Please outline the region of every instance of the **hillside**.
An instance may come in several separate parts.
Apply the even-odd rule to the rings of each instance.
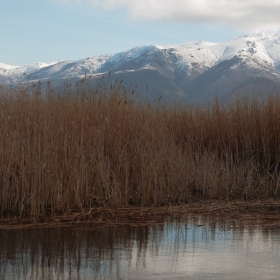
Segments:
[[[36,82],[40,80],[43,86],[50,80],[54,87],[60,88],[66,83],[75,82],[86,75],[98,84],[102,75],[110,72],[110,77],[102,82],[109,83],[117,79],[124,79],[124,86],[138,85],[137,90],[140,95],[145,94],[153,98],[161,94],[168,100],[176,98],[185,99],[195,102],[206,100],[213,100],[216,96],[224,100],[230,100],[233,96],[246,93],[253,94],[261,92],[265,94],[277,90],[280,83],[280,36],[276,34],[257,34],[248,36],[244,36],[222,43],[212,43],[201,41],[169,46],[150,46],[136,47],[130,50],[112,55],[95,56],[75,61],[58,61],[51,63],[36,63],[25,66],[12,66],[0,63],[0,85],[14,85],[20,83]]]

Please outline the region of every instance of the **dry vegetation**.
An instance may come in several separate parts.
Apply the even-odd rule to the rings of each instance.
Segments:
[[[12,216],[31,217],[49,216],[100,207],[157,206],[185,203],[192,201],[213,200],[257,199],[280,198],[279,180],[280,162],[280,97],[270,97],[264,102],[237,101],[226,107],[217,103],[212,106],[202,106],[198,107],[180,106],[167,107],[160,103],[152,105],[131,100],[132,92],[124,94],[119,82],[119,86],[111,87],[106,94],[101,88],[91,94],[62,97],[49,95],[42,97],[38,91],[32,95],[19,91],[13,94],[3,88],[0,103],[0,209],[2,217]]]

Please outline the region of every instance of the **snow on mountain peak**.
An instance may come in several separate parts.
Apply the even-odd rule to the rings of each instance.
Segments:
[[[21,67],[20,68],[24,71],[26,72],[24,73],[29,73],[39,69],[47,67],[54,64],[59,63],[57,62],[49,63],[37,62],[32,64],[31,64]]]
[[[20,66],[16,66],[5,64],[0,62],[0,69],[5,70],[9,70],[18,68]]]
[[[275,34],[270,34],[260,33],[262,34],[245,35],[229,41],[224,43],[218,44],[224,47],[224,51],[221,57],[216,61],[215,65],[219,64],[221,61],[228,60],[236,56],[245,59],[255,59],[260,63],[269,67],[274,67],[276,60],[280,60],[280,39],[279,35]],[[273,46],[273,42],[276,43]]]
[[[4,77],[10,77],[10,81],[15,82],[21,80],[25,74],[25,80],[31,73],[31,78],[35,79],[66,78],[77,77],[84,74],[95,74],[113,69],[113,71],[130,71],[137,69],[151,69],[158,63],[159,67],[164,67],[165,63],[171,63],[174,71],[182,71],[190,76],[195,68],[196,73],[205,71],[225,60],[229,60],[234,57],[238,57],[253,67],[275,68],[280,69],[280,35],[267,33],[257,33],[259,34],[245,35],[223,43],[210,43],[203,40],[181,44],[165,46],[155,46],[153,45],[136,47],[124,52],[108,55],[95,56],[75,61],[57,61],[50,63],[45,63],[39,62],[24,66],[13,66],[0,63],[0,74]]]
[[[131,60],[137,59],[137,58],[145,53],[147,56],[153,52],[158,47],[151,45],[149,46],[142,46],[133,48],[127,51],[118,53],[114,55],[109,58],[108,62],[112,63],[116,63],[118,65],[124,62],[133,61]]]

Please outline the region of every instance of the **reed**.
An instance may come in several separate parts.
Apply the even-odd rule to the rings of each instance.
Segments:
[[[184,203],[195,200],[267,199],[280,197],[280,96],[270,96],[264,101],[237,100],[227,107],[216,102],[213,106],[190,107],[186,105],[169,107],[163,106],[160,102],[155,106],[142,102],[136,102],[120,84],[109,89],[100,88],[89,94],[69,95],[65,97],[46,95],[41,95],[39,90],[32,94],[21,91],[11,93],[2,88],[0,103],[0,207],[1,217],[10,216],[33,217],[48,216],[99,207],[156,206]]]

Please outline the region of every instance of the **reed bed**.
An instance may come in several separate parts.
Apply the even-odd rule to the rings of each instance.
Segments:
[[[214,105],[193,107],[187,105],[175,106],[165,106],[159,101],[156,105],[138,101],[133,98],[133,91],[129,93],[119,83],[118,87],[96,90],[86,94],[69,95],[65,97],[49,94],[42,96],[39,90],[31,94],[19,90],[12,94],[3,87],[0,102],[0,208],[2,217],[15,216],[36,218],[87,211],[96,207],[145,207],[174,205],[197,201],[211,200],[262,199],[280,198],[279,180],[280,158],[280,96],[270,96],[264,101],[237,100],[227,107],[216,102]]]

